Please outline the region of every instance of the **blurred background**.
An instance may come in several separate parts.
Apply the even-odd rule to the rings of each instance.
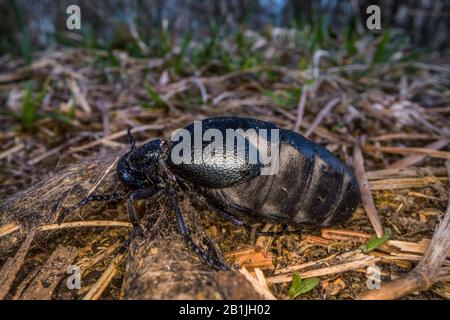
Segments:
[[[354,37],[368,32],[364,24],[367,18],[366,7],[375,4],[381,8],[383,30],[395,29],[409,43],[411,48],[426,48],[430,50],[443,50],[448,46],[450,37],[450,2],[443,0],[417,0],[381,1],[351,0],[347,1],[325,0],[316,1],[310,0],[299,1],[291,0],[219,0],[215,1],[195,0],[178,1],[170,0],[68,1],[41,0],[37,1],[17,0],[1,0],[0,7],[2,18],[0,25],[0,52],[20,53],[27,58],[33,50],[40,50],[57,45],[77,45],[106,48],[125,48],[135,55],[141,55],[148,52],[139,49],[132,39],[137,35],[151,52],[165,44],[169,45],[187,33],[192,39],[198,41],[212,33],[222,36],[239,29],[248,29],[260,31],[278,27],[300,30],[307,35],[307,42],[314,42],[325,50],[335,38],[344,41],[348,37]],[[82,10],[82,30],[75,32],[67,32],[66,23],[66,8],[71,4],[77,4]],[[168,32],[166,42],[160,43],[163,32]]]

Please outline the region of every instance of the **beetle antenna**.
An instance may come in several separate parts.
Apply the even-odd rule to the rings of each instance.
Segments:
[[[134,150],[136,145],[136,141],[134,137],[131,132],[132,128],[129,124],[127,127],[127,132],[129,143],[131,146],[131,150]]]
[[[82,200],[74,206],[66,208],[63,208],[61,212],[58,214],[57,221],[58,224],[61,224],[62,222],[69,213],[81,207],[86,205],[91,202],[108,202],[117,200],[122,198],[128,193],[124,191],[121,191],[116,193],[104,195],[90,195]]]

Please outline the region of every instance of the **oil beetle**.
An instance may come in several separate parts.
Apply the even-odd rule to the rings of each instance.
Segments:
[[[67,213],[91,201],[109,201],[126,197],[128,213],[133,227],[128,243],[139,230],[139,218],[133,209],[132,202],[139,199],[148,199],[160,193],[166,194],[175,213],[179,230],[187,243],[202,259],[220,270],[228,268],[218,258],[200,249],[193,241],[183,219],[178,203],[179,195],[186,192],[195,195],[204,201],[214,212],[238,225],[244,225],[246,220],[254,220],[295,225],[330,226],[344,221],[349,218],[359,204],[360,196],[356,180],[352,172],[328,150],[296,133],[286,129],[281,129],[271,123],[250,118],[236,117],[217,117],[195,122],[173,135],[171,141],[156,139],[136,148],[134,139],[129,131],[131,150],[121,157],[117,165],[117,175],[128,191],[109,195],[91,195],[72,207],[64,209],[57,220],[61,223]],[[273,158],[267,161],[269,152]],[[242,146],[237,142],[241,138]]]

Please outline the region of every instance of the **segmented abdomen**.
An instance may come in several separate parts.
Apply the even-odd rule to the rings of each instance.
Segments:
[[[235,214],[245,213],[256,219],[263,219],[298,225],[331,225],[347,220],[357,207],[360,200],[359,190],[354,175],[344,164],[325,148],[308,140],[300,135],[288,130],[280,129],[280,142],[279,169],[275,175],[262,175],[242,184],[228,188],[208,191],[208,196],[210,200]]]

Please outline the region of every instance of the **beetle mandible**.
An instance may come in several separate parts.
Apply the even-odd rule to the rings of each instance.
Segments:
[[[214,212],[238,225],[245,225],[245,220],[253,220],[296,225],[328,226],[343,222],[349,218],[360,202],[360,194],[356,180],[351,170],[325,148],[290,130],[282,129],[271,123],[251,118],[237,117],[217,117],[202,120],[186,127],[183,132],[189,135],[174,134],[171,141],[156,139],[137,147],[129,130],[131,150],[121,157],[117,165],[117,175],[128,191],[109,195],[91,195],[70,208],[65,208],[58,218],[58,223],[62,222],[67,213],[92,201],[109,201],[125,197],[129,216],[133,226],[131,234],[126,243],[129,243],[140,229],[139,220],[132,206],[132,202],[139,199],[148,199],[160,193],[164,193],[169,197],[171,206],[175,214],[179,230],[187,243],[202,259],[217,268],[226,270],[227,266],[198,247],[191,238],[178,204],[178,198],[181,193],[191,193],[202,199]],[[229,132],[244,132],[243,139],[244,147],[240,149],[237,142],[239,133],[221,147],[206,151],[216,140],[219,133],[226,137]],[[262,154],[269,151],[271,155],[276,154],[276,170],[263,174],[270,164],[262,161]],[[214,138],[204,139],[208,130],[215,132]],[[199,132],[201,136],[200,144],[196,139]],[[250,157],[252,149],[256,158]],[[196,132],[198,124],[200,122],[200,131]],[[183,150],[182,143],[189,148]],[[178,161],[181,158],[188,161]]]

